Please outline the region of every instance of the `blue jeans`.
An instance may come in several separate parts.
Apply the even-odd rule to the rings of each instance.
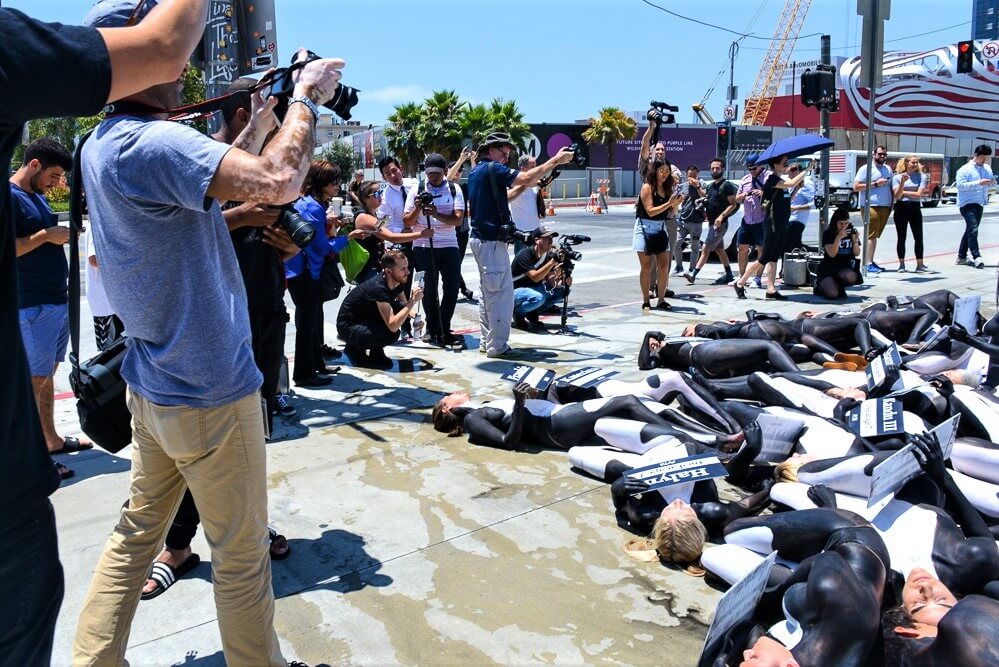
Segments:
[[[959,208],[961,214],[965,221],[966,227],[965,231],[961,239],[958,252],[958,257],[963,259],[967,257],[969,249],[973,258],[977,259],[980,255],[978,240],[978,231],[983,212],[983,206],[979,204],[967,204]]]
[[[523,315],[537,311],[543,310],[563,300],[566,288],[560,287],[556,288],[550,292],[540,285],[533,287],[519,287],[514,290],[514,314]]]

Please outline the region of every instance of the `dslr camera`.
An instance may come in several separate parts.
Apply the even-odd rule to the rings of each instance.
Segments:
[[[529,246],[534,244],[534,240],[531,232],[522,231],[516,228],[514,224],[509,223],[500,228],[501,239],[498,240],[512,245],[517,240]]]
[[[586,167],[587,162],[586,158],[581,151],[580,147],[577,143],[573,143],[565,149],[573,153],[572,163],[576,165],[577,168],[582,169]]]
[[[436,197],[429,192],[426,191],[416,194],[416,205],[420,206],[422,209],[427,210],[433,203]]]
[[[289,235],[294,243],[300,248],[304,248],[309,245],[316,233],[316,229],[311,223],[307,221],[295,210],[291,204],[286,204],[281,209],[278,219],[278,223]]]
[[[658,125],[667,124],[675,124],[675,114],[679,109],[677,106],[669,105],[663,102],[652,100],[650,103],[650,108],[647,114],[647,120]]]
[[[579,262],[582,258],[582,254],[572,248],[572,246],[591,241],[589,236],[574,234],[562,234],[559,243],[555,252],[556,259],[564,265],[571,264],[571,262]]]
[[[294,85],[292,74],[296,69],[300,69],[310,62],[321,58],[310,50],[304,60],[299,58],[297,51],[293,59],[290,67],[275,70],[270,79],[271,87],[270,94],[278,99],[274,112],[278,119],[283,121],[288,105],[288,100],[293,95]],[[335,96],[323,105],[332,111],[343,120],[351,120],[351,109],[358,103],[358,90],[342,84],[338,86]],[[260,85],[266,83],[263,79]]]

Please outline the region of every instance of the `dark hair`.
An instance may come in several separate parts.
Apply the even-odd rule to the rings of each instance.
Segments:
[[[650,161],[646,175],[645,182],[651,186],[654,193],[658,187],[657,175],[657,171],[661,168],[665,167],[669,173],[666,181],[663,186],[667,194],[671,194],[676,184],[674,180],[671,163],[665,159],[661,160],[658,159]]]
[[[401,169],[401,166],[398,160],[393,156],[385,156],[379,160],[378,165],[379,173],[382,173],[385,168],[390,164],[394,164]]]
[[[221,106],[221,111],[224,123],[230,127],[238,110],[242,109],[248,112],[251,110],[251,97],[250,88],[256,85],[257,81],[249,77],[241,77],[232,82],[228,87],[226,91],[226,96],[223,100]]]
[[[700,169],[697,165],[690,165],[686,167],[685,172],[688,172],[692,170],[699,173]]]
[[[849,207],[845,205],[841,205],[835,209],[830,217],[830,223],[836,223],[841,220],[849,220],[850,216],[850,211]]]
[[[339,183],[340,177],[340,168],[336,165],[330,162],[323,160],[312,160],[310,167],[303,185],[303,190],[304,194],[313,196],[315,198],[320,199],[323,189],[333,183]]]
[[[368,212],[366,202],[369,193],[379,190],[380,186],[378,182],[371,180],[367,180],[361,182],[357,189],[361,205],[364,212]]]
[[[434,429],[440,432],[447,433],[448,437],[456,437],[462,435],[463,431],[463,419],[457,415],[452,411],[445,412],[443,408],[443,397],[434,406],[431,416]]]
[[[57,141],[49,137],[43,137],[30,142],[25,148],[22,165],[26,165],[33,160],[38,160],[43,170],[57,165],[65,171],[72,171],[73,159],[68,150]]]
[[[389,268],[395,268],[402,259],[406,259],[405,254],[400,250],[387,250],[382,256],[380,260],[380,267],[384,269]]]
[[[992,148],[986,144],[982,144],[975,147],[974,152],[974,156],[987,156],[992,155]]]
[[[887,153],[888,151],[887,147],[884,145],[877,145],[875,148],[875,152],[882,149]]]
[[[726,164],[726,160],[720,157],[715,157],[710,161],[709,166],[714,163],[716,162],[720,163],[723,169],[725,168]]]
[[[912,663],[915,653],[921,648],[921,640],[914,639],[902,636],[895,632],[895,627],[915,628],[914,623],[910,615],[902,605],[890,608],[884,612],[881,618],[881,630],[883,645],[883,660],[882,664],[886,667],[906,667]]]

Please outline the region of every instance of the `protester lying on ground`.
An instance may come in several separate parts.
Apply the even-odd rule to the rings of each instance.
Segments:
[[[638,358],[638,367],[642,370],[650,370],[654,368],[671,368],[681,370],[693,368],[709,377],[726,377],[741,375],[759,370],[788,371],[797,371],[799,367],[780,344],[769,340],[698,340],[679,338],[668,338],[663,332],[649,331],[644,335]]]

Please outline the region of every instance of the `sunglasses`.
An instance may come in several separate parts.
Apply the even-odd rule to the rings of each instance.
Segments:
[[[376,190],[376,191],[369,192],[366,196],[367,197],[374,197],[381,198],[382,194],[380,190]]]

